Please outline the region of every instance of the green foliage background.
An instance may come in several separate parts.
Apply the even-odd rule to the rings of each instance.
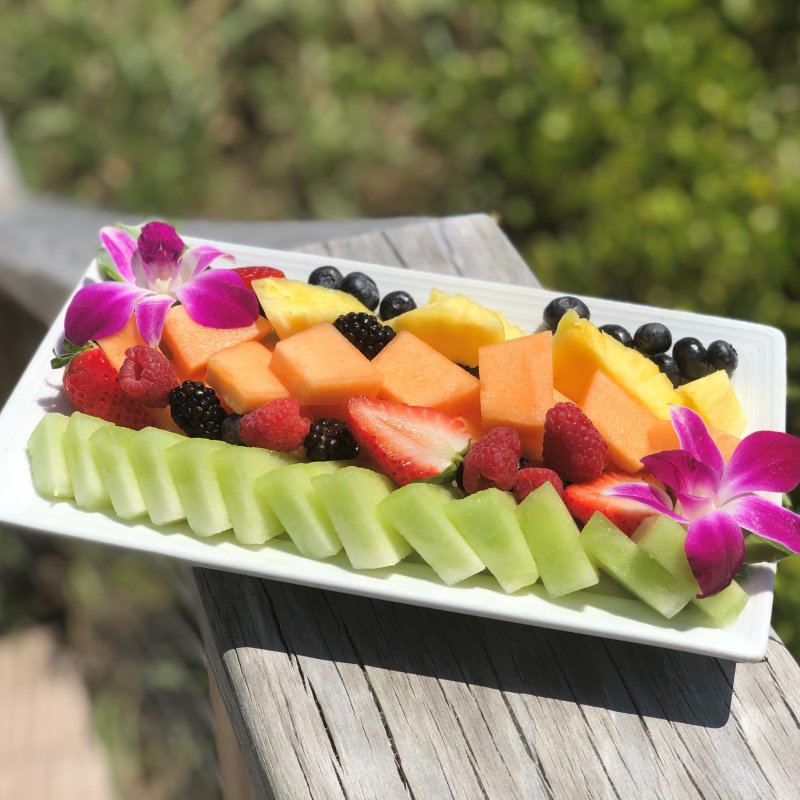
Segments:
[[[105,0],[0,0],[0,106],[30,186],[127,211],[240,219],[315,218],[492,211],[545,284],[565,290],[724,315],[776,325],[787,334],[789,358],[789,430],[800,435],[800,13],[796,0],[600,0],[590,3],[573,0],[416,0],[329,2],[325,0],[144,0],[134,4]],[[800,569],[797,557],[781,566],[775,622],[785,640],[800,654]]]

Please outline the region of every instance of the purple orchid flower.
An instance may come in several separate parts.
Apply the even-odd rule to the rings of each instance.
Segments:
[[[259,314],[257,297],[245,285],[237,273],[231,270],[207,270],[211,263],[218,258],[233,259],[230,255],[208,245],[187,249],[173,227],[163,222],[150,222],[143,227],[137,240],[124,230],[106,226],[100,232],[100,238],[122,280],[101,282],[83,287],[76,293],[66,313],[65,334],[69,341],[77,345],[108,336],[120,330],[134,312],[139,333],[147,345],[158,346],[168,310],[177,301],[181,302],[192,320],[203,326],[217,328],[243,327],[252,324]]]
[[[761,431],[750,434],[738,444],[727,465],[699,415],[686,407],[671,406],[671,418],[681,449],[656,453],[642,458],[642,462],[649,471],[672,490],[677,502],[673,510],[666,494],[645,483],[624,484],[609,490],[607,494],[640,502],[688,526],[685,549],[689,564],[701,590],[700,598],[715,594],[728,586],[743,563],[745,548],[742,528],[784,546],[795,553],[800,553],[800,516],[760,496],[756,492],[790,492],[800,481],[800,440],[786,433]]]

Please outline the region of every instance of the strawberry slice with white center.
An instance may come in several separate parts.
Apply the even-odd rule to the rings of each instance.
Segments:
[[[347,403],[347,422],[351,432],[365,453],[369,455],[376,467],[400,486],[416,481],[435,479],[438,483],[452,479],[470,441],[470,435],[465,425],[460,419],[429,407],[412,406],[392,401],[355,397]]]

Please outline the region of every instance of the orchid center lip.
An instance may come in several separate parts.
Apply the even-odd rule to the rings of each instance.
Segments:
[[[172,279],[171,277],[163,277],[155,279],[151,283],[152,289],[159,294],[170,294]]]

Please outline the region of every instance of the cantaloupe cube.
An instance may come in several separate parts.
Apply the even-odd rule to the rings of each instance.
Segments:
[[[483,427],[509,426],[517,430],[522,440],[522,456],[532,460],[541,460],[545,416],[547,411],[554,403],[552,359],[552,334],[548,331],[481,347],[479,353],[481,415]]]
[[[304,406],[335,405],[340,404],[357,395],[376,397],[383,381],[382,373],[330,323],[321,323],[282,340],[275,347],[271,364],[272,371]]]
[[[245,341],[258,341],[267,336],[272,328],[270,324],[264,317],[258,317],[254,323],[248,326],[233,328],[216,328],[201,326],[189,317],[184,306],[178,305],[169,310],[163,329],[162,340],[168,350],[180,380],[202,380],[205,376],[207,362],[210,356],[223,349]]]
[[[408,331],[400,331],[371,362],[383,374],[383,382],[377,397],[410,405],[431,407],[456,416],[478,413],[480,398],[480,383],[478,379]]]
[[[118,371],[126,359],[125,352],[128,348],[147,344],[139,334],[134,314],[132,314],[122,329],[106,337],[97,340],[97,343],[104,352],[114,369]]]
[[[224,349],[211,356],[207,363],[206,381],[232,410],[239,414],[245,414],[256,409],[268,401],[289,395],[289,391],[271,370],[272,352],[259,342],[247,341]]]

